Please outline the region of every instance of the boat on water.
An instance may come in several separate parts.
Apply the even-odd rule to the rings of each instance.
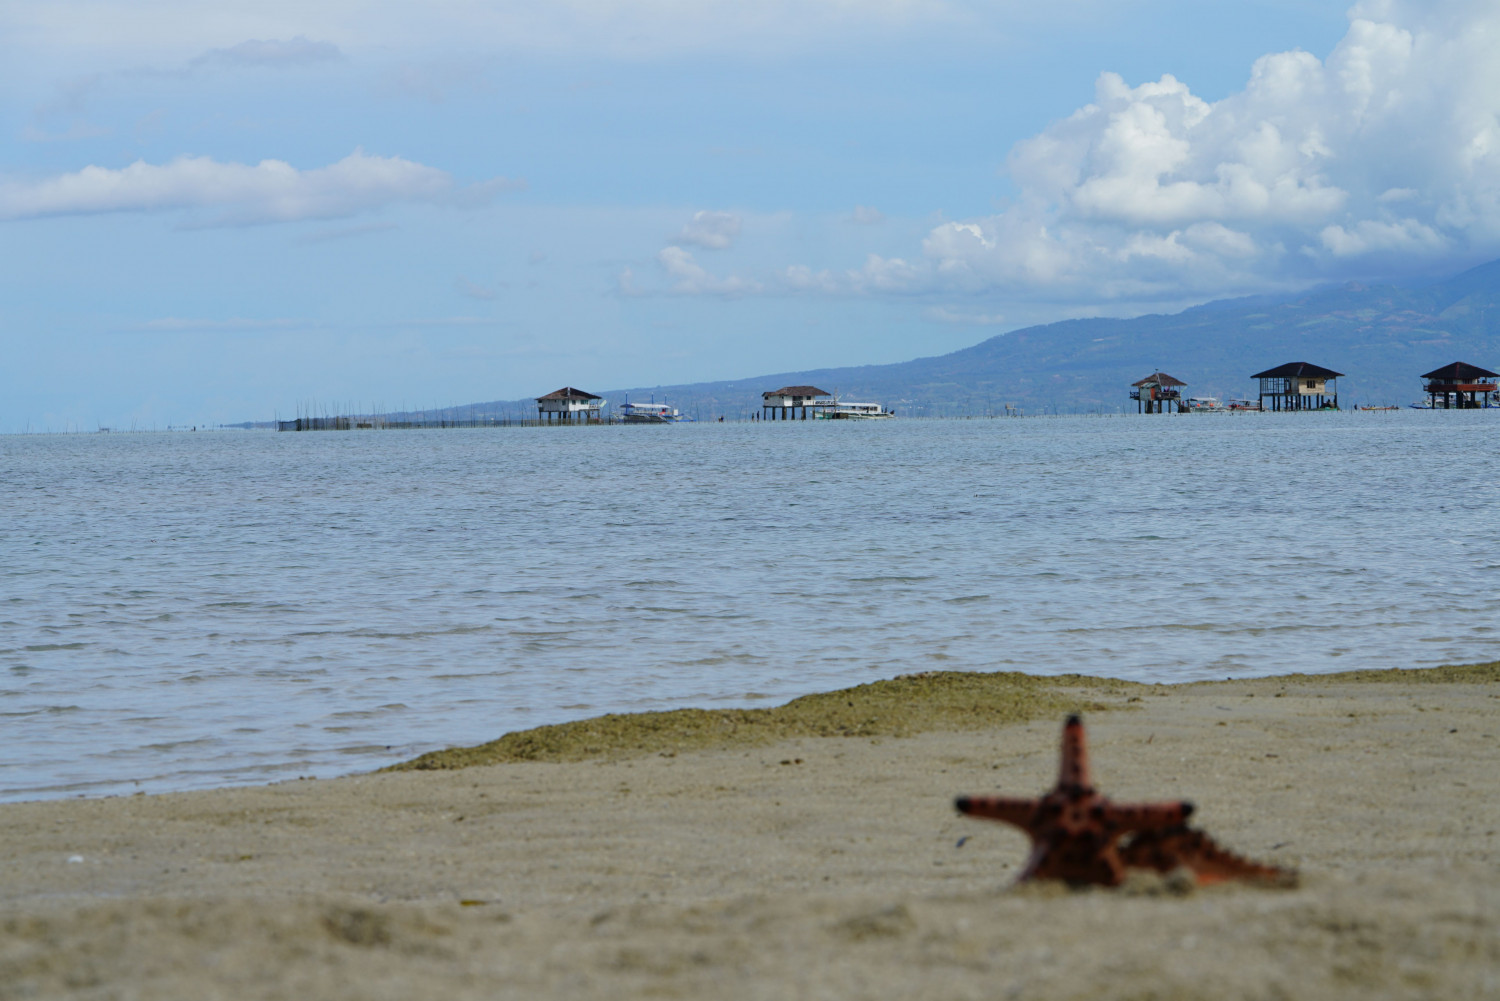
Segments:
[[[861,403],[837,401],[833,407],[821,409],[816,416],[820,419],[831,419],[860,420],[893,418],[895,413],[885,410],[880,403]]]
[[[681,414],[678,410],[665,403],[632,403],[628,400],[617,407],[617,418],[620,423],[631,424],[665,424],[693,422],[693,417]]]
[[[1360,405],[1357,409],[1361,411],[1390,411],[1399,410],[1400,407],[1393,405]]]
[[[1434,406],[1430,401],[1418,401],[1408,405],[1409,409],[1433,410],[1450,409],[1440,406]],[[1480,406],[1473,409],[1500,409],[1500,403],[1491,402],[1487,402]],[[1397,407],[1382,407],[1380,408],[1360,408],[1363,409],[1401,409]]]
[[[1219,398],[1211,397],[1190,397],[1187,401],[1187,413],[1227,413],[1228,409]]]
[[[1260,403],[1255,400],[1241,399],[1232,399],[1227,402],[1225,409],[1231,412],[1258,412],[1262,410]]]

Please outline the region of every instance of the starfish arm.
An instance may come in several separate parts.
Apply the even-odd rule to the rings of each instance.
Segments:
[[[1110,803],[1104,806],[1105,819],[1121,832],[1169,829],[1184,824],[1194,809],[1193,803],[1185,801],[1138,804],[1120,804]]]
[[[1004,822],[1033,833],[1040,804],[1037,799],[1007,797],[959,797],[954,804],[960,813]]]
[[[1297,879],[1296,871],[1256,862],[1237,855],[1218,845],[1204,832],[1183,825],[1172,829],[1145,831],[1135,836],[1121,852],[1125,865],[1165,872],[1184,867],[1190,870],[1199,885],[1210,885],[1233,880],[1261,881],[1283,885],[1294,885]]]
[[[1058,785],[1059,789],[1073,787],[1088,789],[1091,785],[1091,779],[1086,736],[1081,717],[1077,714],[1070,714],[1063,727]]]

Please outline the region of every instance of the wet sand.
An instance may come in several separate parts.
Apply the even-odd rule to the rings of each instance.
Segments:
[[[1026,711],[936,719],[850,736],[799,736],[795,727],[676,747],[670,739],[596,750],[602,757],[397,772],[210,792],[0,805],[0,999],[25,998],[1050,998],[1500,998],[1500,665],[1472,669],[1165,686],[1073,683],[1045,689]],[[1085,706],[1097,785],[1117,800],[1188,798],[1199,804],[1195,822],[1236,852],[1301,870],[1293,890],[1237,885],[1201,889],[1143,874],[1116,891],[1010,886],[1028,846],[1018,831],[953,813],[959,793],[1039,794],[1054,782],[1061,706]]]

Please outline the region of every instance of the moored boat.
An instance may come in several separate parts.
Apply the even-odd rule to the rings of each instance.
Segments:
[[[892,418],[895,414],[884,409],[880,403],[859,403],[839,401],[832,407],[818,413],[818,419],[852,419],[859,420]]]
[[[682,414],[676,409],[665,403],[632,403],[628,400],[617,407],[618,422],[630,424],[663,424],[693,422],[694,418]]]

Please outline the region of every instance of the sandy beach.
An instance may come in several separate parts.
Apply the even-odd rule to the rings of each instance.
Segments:
[[[946,676],[900,687],[824,695],[814,719],[701,713],[516,737],[490,755],[461,751],[426,768],[195,793],[0,806],[0,998],[429,998],[1441,998],[1500,997],[1500,664],[1468,668],[1157,686],[1065,679],[979,697]],[[1141,875],[1116,890],[1011,885],[1028,845],[1016,830],[954,813],[955,794],[1039,794],[1053,784],[1062,714],[1084,711],[1099,789],[1116,800],[1193,799],[1197,823],[1229,849],[1301,872],[1296,888],[1189,887],[1180,879]]]

